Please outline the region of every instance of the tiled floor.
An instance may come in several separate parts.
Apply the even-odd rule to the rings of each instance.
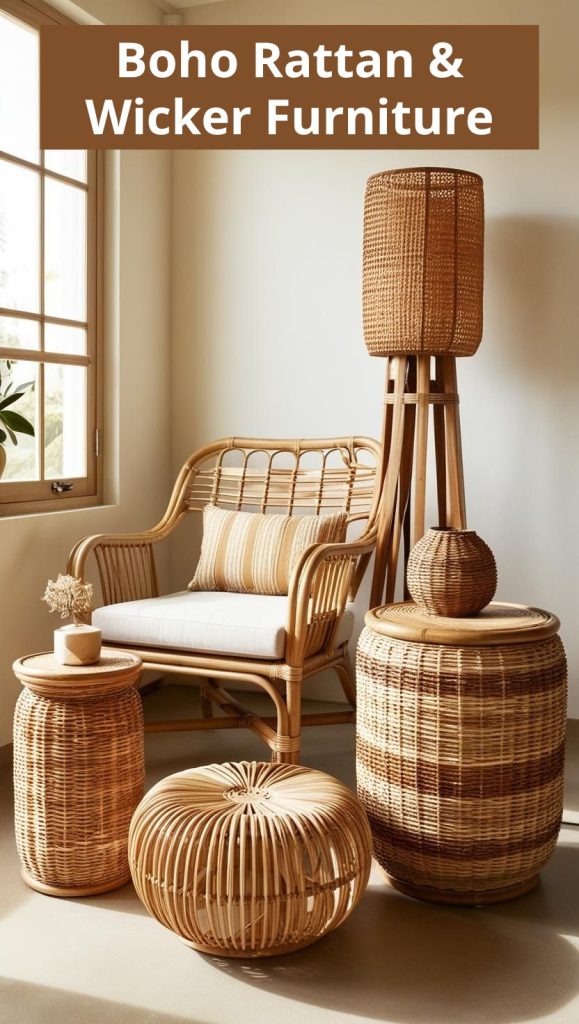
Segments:
[[[10,779],[5,771],[1,792],[0,953],[0,1024],[206,1024],[342,1024],[376,1020],[404,1024],[504,1024],[528,1021],[579,1022],[579,827],[564,827],[554,856],[536,892],[511,903],[477,910],[430,906],[408,899],[389,888],[376,870],[360,907],[340,929],[307,950],[276,960],[240,962],[202,956],[189,949],[147,915],[130,886],[103,896],[82,900],[57,900],[34,893],[21,882],[13,841]],[[220,733],[158,734],[147,737],[148,783],[187,766],[218,760],[263,757],[263,747],[246,732],[229,731]],[[353,783],[353,731],[350,726],[305,731],[303,761]],[[191,701],[191,692],[176,687],[147,697],[148,710],[174,717]],[[570,742],[568,802],[579,812],[579,723],[574,724]]]

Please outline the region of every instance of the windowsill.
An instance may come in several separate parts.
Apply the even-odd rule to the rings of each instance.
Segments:
[[[27,520],[31,518],[50,517],[55,516],[70,515],[82,513],[93,513],[99,511],[106,511],[120,508],[118,502],[112,502],[100,504],[93,501],[91,504],[62,508],[54,507],[35,510],[11,513],[4,515],[0,514],[0,530],[2,521]]]

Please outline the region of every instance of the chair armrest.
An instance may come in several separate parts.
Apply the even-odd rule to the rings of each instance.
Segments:
[[[74,547],[69,555],[67,572],[84,580],[89,557],[94,554],[99,574],[104,605],[158,596],[158,586],[153,547],[167,535],[172,527],[160,524],[152,529],[136,533],[98,534],[81,539]]]
[[[337,626],[344,612],[358,563],[366,564],[376,544],[376,534],[372,531],[356,541],[315,545],[307,549],[301,557],[293,572],[289,588],[286,659],[291,665],[300,664],[303,658],[313,653],[315,645],[319,642],[323,645],[329,627]]]

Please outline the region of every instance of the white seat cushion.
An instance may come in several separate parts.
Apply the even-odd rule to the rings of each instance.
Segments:
[[[194,592],[184,591],[165,596],[111,605],[93,611],[92,622],[101,629],[104,640],[114,643],[252,657],[278,660],[284,657],[286,641],[285,629],[288,600],[287,596],[271,596],[218,592]],[[352,634],[354,616],[351,611],[346,611],[338,630],[337,645],[347,642]]]

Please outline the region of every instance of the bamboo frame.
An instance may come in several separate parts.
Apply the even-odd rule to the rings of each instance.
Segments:
[[[355,704],[355,682],[345,643],[336,647],[336,634],[348,600],[355,597],[376,540],[381,484],[381,451],[379,443],[369,438],[342,437],[329,439],[297,440],[238,438],[222,439],[194,453],[181,469],[165,513],[155,528],[140,533],[99,535],[80,540],[69,556],[68,572],[84,579],[90,556],[96,559],[104,605],[159,596],[154,548],[193,512],[200,513],[209,500],[223,507],[293,515],[345,510],[349,522],[364,522],[361,538],[343,543],[314,545],[305,551],[294,570],[289,587],[285,658],[277,661],[219,656],[203,653],[123,645],[123,649],[141,656],[145,669],[213,680],[202,687],[202,719],[149,724],[150,731],[249,727],[269,746],[274,761],[297,763],[300,755],[301,701],[303,682],[327,668],[336,671],[348,703]],[[275,706],[275,720],[254,715],[221,687],[221,683],[247,682],[267,693]],[[341,724],[354,721],[354,710],[308,716],[307,725]],[[221,710],[223,717],[210,715],[213,704]]]
[[[432,411],[434,436],[439,526],[466,529],[466,508],[463,473],[458,391],[455,356],[407,355],[387,358],[382,441],[382,463],[380,474],[383,480],[382,496],[377,525],[378,535],[371,595],[371,608],[394,600],[397,572],[403,535],[405,548],[404,561],[406,566],[410,548],[423,536],[425,528],[429,418],[430,407]]]

